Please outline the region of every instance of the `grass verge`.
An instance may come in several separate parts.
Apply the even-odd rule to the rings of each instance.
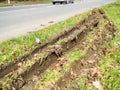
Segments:
[[[10,5],[5,2],[0,2],[0,7],[10,6],[12,5]]]
[[[83,13],[85,14],[78,15],[74,17],[72,17],[66,20],[50,26],[41,30],[35,32],[27,33],[26,35],[16,38],[14,38],[10,40],[5,41],[1,43],[0,44],[0,63],[5,63],[9,61],[13,60],[20,56],[24,55],[25,53],[29,52],[30,49],[35,47],[36,45],[36,38],[40,39],[40,40],[42,43],[46,41],[50,40],[50,38],[54,37],[55,34],[59,34],[62,31],[73,26],[77,23],[78,23],[81,18],[82,20],[82,18],[87,16],[87,13]]]
[[[119,45],[120,39],[120,17],[119,19],[120,13],[120,2],[117,2],[113,3],[103,7],[102,8],[105,12],[108,18],[113,22],[114,22],[117,32],[116,36],[115,37],[110,43],[109,47],[107,47],[110,52],[105,57],[104,55],[104,60],[102,60],[99,64],[99,66],[101,70],[102,75],[101,80],[101,82],[103,86],[105,89],[106,90],[120,90],[120,49]]]
[[[37,4],[50,3],[52,1],[50,0],[37,0],[31,1],[33,0],[29,1],[31,0],[24,1],[26,0],[11,0],[13,1],[10,0],[10,4],[9,5],[7,1],[0,2],[0,7],[12,6],[17,5],[28,5]]]

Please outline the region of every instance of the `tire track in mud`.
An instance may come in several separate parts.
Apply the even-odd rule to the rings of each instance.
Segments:
[[[16,75],[17,76],[13,78],[12,83],[10,83],[7,87],[8,90],[11,90],[13,88],[17,89],[17,90],[23,87],[27,82],[33,75],[38,75],[42,73],[48,68],[49,68],[49,66],[56,62],[56,61],[60,56],[61,58],[62,53],[66,52],[67,51],[75,46],[81,41],[88,32],[92,30],[92,28],[98,27],[97,26],[100,20],[101,19],[105,16],[104,15],[101,10],[93,10],[91,14],[89,15],[87,19],[84,19],[80,22],[74,27],[67,31],[66,31],[59,35],[55,38],[49,41],[48,42],[41,45],[32,50],[30,53],[25,55],[26,56],[21,57],[15,62],[11,62],[5,65],[2,65],[0,70],[1,72],[0,76],[1,78],[3,77],[10,72],[17,69],[18,68],[17,66],[19,62],[23,62],[24,61],[29,57],[32,55],[36,54],[34,53],[38,53],[40,52],[48,47],[48,45],[52,45],[58,41],[58,40],[63,39],[62,43],[60,44],[62,45],[57,45],[57,47],[55,46],[53,50],[49,52],[46,56],[42,58],[38,58],[30,67],[26,68],[23,72]],[[14,72],[13,73],[14,75]]]
[[[110,52],[106,50],[108,49],[106,48],[109,44],[109,42],[113,39],[115,35],[115,31],[114,26],[112,22],[107,22],[107,23],[104,28],[98,31],[97,30],[96,36],[97,34],[97,39],[93,40],[92,45],[92,47],[90,47],[86,55],[82,60],[78,60],[74,62],[70,65],[71,67],[70,71],[66,72],[65,75],[58,80],[51,89],[52,90],[65,90],[63,89],[72,90],[78,90],[78,87],[80,90],[80,87],[77,82],[76,79],[80,77],[80,76],[84,76],[86,77],[88,81],[85,82],[87,82],[87,86],[88,86],[90,87],[86,87],[90,90],[93,90],[91,89],[92,85],[92,82],[96,80],[99,80],[98,74],[97,69],[98,71],[98,64],[102,58],[102,55],[108,55],[106,54]],[[67,86],[71,83],[75,85],[78,85],[76,86],[72,86],[74,87],[70,86],[69,87]]]
[[[31,52],[19,58],[17,59],[19,60],[13,61],[4,65],[1,65],[0,72],[1,72],[0,77],[2,77],[12,71],[18,68],[17,65],[19,62],[23,62],[27,60],[27,58],[31,57],[36,53],[41,51],[49,45],[53,44],[60,39],[61,39],[70,35],[71,34],[77,29],[79,30],[81,27],[86,26],[84,25],[85,23],[87,28],[88,27],[89,21],[89,20],[85,19],[87,20],[84,19],[74,27],[69,30],[67,30],[64,32],[63,32],[55,38],[54,38],[51,40],[47,42],[42,44],[42,45],[36,47],[35,49],[31,50]],[[87,17],[91,20],[93,19],[95,19],[93,18],[97,16],[93,16],[91,17]],[[95,20],[93,20],[92,24],[94,21]]]
[[[55,67],[56,69],[59,65],[61,67],[63,63],[67,61],[67,59],[65,57],[70,51],[75,49],[76,48],[81,47],[82,49],[83,44],[81,44],[84,40],[84,38],[83,37],[87,34],[82,34],[81,37],[82,37],[80,41],[72,47],[66,50],[61,56],[62,57],[58,57],[54,63],[49,66],[51,67],[48,67],[47,70],[46,70],[42,73],[42,76],[41,74],[35,75],[28,81],[27,85],[23,86],[22,89],[19,90],[29,90],[27,89],[32,90],[30,89],[34,88],[34,85],[36,87],[38,83],[38,79],[37,81],[35,80],[34,82],[34,76],[37,78],[35,79],[39,78],[39,82],[41,81],[40,78],[43,78],[41,77],[45,75],[45,72],[47,75],[47,71],[48,70],[52,69],[53,71]],[[86,49],[88,49],[87,47]],[[83,54],[83,56],[84,56],[84,55]]]

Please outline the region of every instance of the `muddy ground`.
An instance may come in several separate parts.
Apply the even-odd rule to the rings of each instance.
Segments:
[[[57,35],[49,41],[41,44],[22,57],[18,57],[18,59],[14,61],[8,62],[10,63],[0,65],[0,90],[51,90],[78,90],[79,85],[77,83],[77,79],[78,79],[83,76],[87,77],[88,83],[86,83],[86,86],[89,86],[89,90],[92,90],[92,80],[93,82],[96,78],[100,78],[98,77],[97,66],[99,61],[102,56],[102,55],[106,55],[108,52],[106,48],[106,47],[109,43],[109,41],[113,39],[115,31],[114,26],[112,22],[108,21],[103,11],[98,9],[93,9],[95,10],[91,11],[87,18],[81,20],[78,24],[64,32],[62,32],[58,35]],[[47,74],[49,75],[50,71],[52,72],[54,71],[60,73],[60,75],[58,75],[57,80],[52,81],[54,82],[47,81],[43,83],[43,77]],[[68,54],[74,50],[83,51],[80,53],[81,57],[77,60],[70,62],[67,58]],[[86,36],[90,34],[94,36],[90,39],[90,41],[88,45],[87,42]],[[102,20],[105,24],[102,29],[97,28]],[[67,63],[70,68],[67,70],[63,69],[66,64],[67,66]],[[84,50],[86,53],[82,54]],[[74,85],[76,86],[71,86]]]

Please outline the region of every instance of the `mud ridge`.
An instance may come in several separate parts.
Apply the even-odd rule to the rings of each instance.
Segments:
[[[55,89],[64,90],[66,87],[67,89],[67,84],[71,82],[75,81],[75,79],[82,75],[85,75],[86,73],[87,78],[92,81],[92,80],[96,80],[94,79],[98,78],[96,73],[92,75],[91,72],[91,70],[96,69],[95,67],[97,67],[100,60],[101,60],[102,56],[102,55],[106,55],[108,52],[106,47],[108,46],[110,41],[114,38],[115,34],[115,32],[114,25],[109,23],[111,23],[112,22],[108,22],[105,26],[105,29],[106,27],[107,31],[102,30],[104,31],[99,30],[98,33],[100,34],[97,34],[97,40],[96,38],[92,44],[92,47],[89,48],[87,54],[82,60],[78,60],[74,62],[70,65],[71,67],[70,71],[66,72],[64,76],[59,79],[55,84],[54,87],[51,87],[51,90],[57,90]],[[76,90],[77,88],[72,87],[70,88],[68,89],[70,90]],[[108,34],[111,36],[109,38],[105,35]],[[105,45],[104,47],[102,46]],[[72,74],[70,73],[73,72]],[[110,25],[110,27],[108,26]],[[96,50],[95,48],[96,46]],[[91,60],[93,61],[90,61]]]
[[[59,39],[63,39],[62,43],[60,43],[62,44],[58,46],[60,47],[55,48],[54,51],[49,52],[48,55],[43,58],[38,58],[38,59],[32,66],[28,68],[23,72],[15,77],[14,78],[12,82],[13,83],[9,85],[7,89],[10,90],[14,87],[14,88],[18,90],[19,89],[24,86],[32,75],[39,74],[43,73],[51,64],[55,63],[58,58],[61,57],[62,54],[68,50],[73,47],[80,42],[85,35],[94,28],[97,27],[98,24],[101,18],[102,19],[104,15],[104,14],[101,13],[100,10],[93,10],[91,14],[89,15],[87,19],[84,19],[75,26],[69,30],[66,31],[61,33],[61,34],[47,42],[38,46],[34,49],[30,51],[30,53],[25,55],[21,57],[17,60],[15,61],[17,62],[11,62],[5,65],[1,65],[0,72],[1,72],[0,74],[0,78],[5,77],[3,76],[18,68],[17,65],[19,62],[27,60],[25,59],[29,57],[34,54],[37,53],[48,46],[49,44],[53,44],[59,40]]]
[[[17,65],[20,61],[21,62],[26,61],[27,58],[32,57],[32,55],[33,55],[38,52],[45,48],[49,45],[54,43],[60,39],[64,38],[64,37],[68,36],[73,32],[76,30],[78,30],[82,27],[85,26],[86,27],[93,28],[89,26],[91,25],[88,24],[92,21],[94,21],[91,23],[94,23],[95,20],[95,23],[97,19],[98,20],[102,14],[102,17],[105,15],[102,13],[101,14],[101,10],[98,11],[94,10],[92,12],[88,17],[88,18],[82,20],[76,25],[68,30],[66,30],[63,32],[60,33],[62,34],[56,35],[56,37],[47,42],[44,43],[38,46],[33,49],[28,53],[23,56],[19,57],[17,58],[19,59],[10,62],[6,64],[1,64],[0,67],[0,73],[1,71],[0,78],[1,78],[5,75],[11,72],[12,71],[16,70],[18,68]],[[95,24],[95,25],[96,26],[98,23]]]

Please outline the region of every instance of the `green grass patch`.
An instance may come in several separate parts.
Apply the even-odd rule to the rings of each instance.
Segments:
[[[52,69],[46,71],[48,72],[46,74],[42,76],[42,78],[39,83],[40,84],[36,85],[34,89],[42,89],[45,84],[48,83],[52,83],[52,84],[56,82],[54,81],[57,81],[62,75],[59,71],[55,70],[50,70]]]
[[[76,60],[80,60],[86,53],[86,51],[84,50],[73,50],[73,51],[69,53],[68,58],[69,61],[72,62]]]
[[[13,77],[9,77],[9,79],[8,77],[6,81],[2,83],[0,81],[1,86],[0,87],[2,87],[3,90],[7,90],[7,87],[10,83],[11,85],[13,81]]]
[[[120,7],[120,2],[115,2],[117,3],[110,4],[106,6],[102,7],[102,8],[105,12],[107,16],[109,19],[109,20],[113,21],[117,29],[120,29],[120,17],[119,19],[120,13],[120,9],[119,5]]]
[[[70,63],[69,62],[63,66],[63,71],[67,71],[66,72],[70,70]]]
[[[60,32],[65,30],[73,26],[79,22],[83,17],[87,17],[87,14],[89,13],[83,13],[83,14],[75,16],[76,17],[72,17],[66,20],[55,24],[48,27],[35,32],[27,33],[26,35],[16,38],[14,38],[10,40],[5,41],[1,43],[0,44],[0,63],[5,63],[9,61],[13,60],[20,56],[24,55],[25,53],[29,52],[29,51],[32,47],[33,49],[36,44],[35,42],[36,38],[38,38],[42,41],[40,42],[44,42],[50,40],[50,38],[54,36],[55,34],[59,34]]]
[[[106,57],[104,60],[104,61],[101,62],[99,66],[102,72],[101,82],[102,84],[105,88],[105,90],[112,90],[110,89],[115,90],[119,90],[120,88],[120,78],[119,80],[120,76],[120,73],[118,69],[119,65],[116,65],[118,64],[114,62],[114,59],[112,59],[109,57],[110,58]]]
[[[119,71],[120,65],[120,49],[119,45],[120,39],[120,2],[117,2],[110,4],[103,7],[102,8],[105,12],[107,16],[109,19],[110,20],[114,22],[117,32],[116,36],[115,37],[110,43],[111,44],[107,47],[108,49],[108,50],[112,51],[111,53],[105,56],[104,55],[104,60],[101,61],[99,65],[99,66],[101,70],[102,75],[101,79],[101,83],[102,83],[105,89],[106,90],[120,90],[120,69]]]

